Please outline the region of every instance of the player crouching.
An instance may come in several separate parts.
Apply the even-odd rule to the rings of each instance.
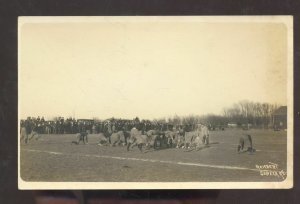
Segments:
[[[77,133],[76,135],[77,141],[72,141],[72,145],[73,143],[77,145],[80,143],[81,140],[84,144],[88,144],[88,133],[86,132],[80,132],[82,133]]]
[[[253,147],[252,143],[252,139],[251,135],[246,134],[241,137],[240,136],[237,152],[238,150],[238,153],[248,152],[249,153],[254,153],[256,151]],[[247,150],[245,147],[247,144]],[[246,150],[243,149],[245,148]]]

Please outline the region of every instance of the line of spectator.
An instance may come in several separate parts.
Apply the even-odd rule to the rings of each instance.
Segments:
[[[106,131],[110,133],[122,130],[125,131],[130,131],[134,127],[140,130],[145,131],[156,129],[162,131],[185,128],[185,131],[189,131],[193,129],[192,125],[179,126],[175,126],[171,124],[167,123],[161,123],[148,120],[139,120],[139,117],[132,120],[118,119],[108,119],[103,121],[99,121],[86,119],[80,119],[70,118],[64,119],[63,117],[59,117],[55,120],[45,120],[44,117],[36,117],[38,118],[31,117],[27,117],[27,119],[21,121],[21,127],[25,127],[28,134],[34,131],[40,134],[72,134],[80,132],[84,132],[88,131],[90,133],[96,134],[101,132],[105,133]]]

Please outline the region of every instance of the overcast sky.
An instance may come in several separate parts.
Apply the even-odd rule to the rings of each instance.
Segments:
[[[176,114],[182,116],[192,114],[206,114],[210,113],[221,114],[223,109],[241,100],[276,103],[286,105],[287,33],[286,27],[282,24],[276,23],[221,23],[189,22],[111,22],[103,21],[101,22],[55,23],[27,23],[22,25],[20,30],[19,87],[20,117],[24,118],[28,116],[44,116],[48,118],[55,116],[74,116],[78,118],[91,118],[96,117],[103,119],[111,117],[131,119],[136,116],[149,119],[172,116]]]

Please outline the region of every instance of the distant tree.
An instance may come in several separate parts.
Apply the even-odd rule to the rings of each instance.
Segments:
[[[239,124],[247,124],[251,123],[254,127],[258,127],[267,128],[272,124],[272,116],[274,112],[278,107],[278,105],[274,104],[253,102],[245,100],[239,102],[231,107],[223,109],[223,115],[227,120],[238,123]]]

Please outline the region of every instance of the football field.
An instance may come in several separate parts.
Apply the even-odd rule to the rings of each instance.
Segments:
[[[32,139],[28,144],[20,144],[20,168],[21,178],[26,181],[58,181],[95,182],[176,182],[221,182],[226,181],[239,182],[280,181],[284,180],[285,176],[271,175],[262,175],[257,166],[277,164],[278,171],[286,172],[287,148],[286,131],[260,130],[251,130],[227,129],[224,131],[210,131],[210,145],[199,150],[187,151],[180,149],[173,148],[158,150],[151,149],[142,153],[135,147],[128,152],[125,146],[112,147],[108,146],[97,146],[98,138],[94,135],[89,135],[89,143],[76,145],[71,142],[76,140],[75,135],[68,134],[60,135],[42,135],[39,140]],[[237,146],[240,136],[246,133],[252,136],[253,146],[257,151],[253,154],[243,153],[237,154]]]

